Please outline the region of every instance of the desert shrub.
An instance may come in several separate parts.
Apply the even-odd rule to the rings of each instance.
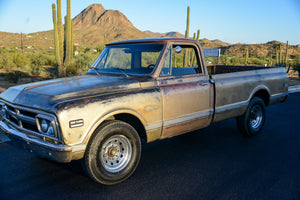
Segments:
[[[16,53],[14,53],[13,56],[13,61],[18,68],[22,68],[26,66],[29,66],[31,63],[31,61],[25,54],[18,52]]]
[[[36,54],[31,54],[31,57],[30,55],[32,65],[38,66],[45,65],[46,65],[46,64],[48,60],[47,61],[47,56],[41,53],[34,53]]]
[[[263,66],[264,65],[267,63],[266,61],[258,58],[250,58],[249,61],[250,64],[259,65]]]
[[[12,55],[8,53],[3,53],[5,54],[1,54],[0,59],[0,68],[3,69],[13,69],[17,66],[16,65],[13,61],[13,55]]]
[[[85,73],[93,63],[97,57],[98,55],[98,53],[92,52],[86,52],[88,53],[83,53],[78,55],[74,57],[73,62],[70,66],[72,66],[76,68],[78,73]]]
[[[67,76],[75,76],[79,74],[77,73],[79,73],[77,68],[74,63],[73,63],[69,65],[66,70]]]

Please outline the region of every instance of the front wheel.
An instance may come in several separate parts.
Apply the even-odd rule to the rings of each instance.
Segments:
[[[121,121],[109,121],[105,122],[96,130],[89,143],[86,150],[85,158],[84,162],[86,170],[90,177],[101,184],[110,185],[116,184],[121,182],[127,179],[135,170],[138,165],[140,159],[141,153],[141,146],[140,139],[137,132],[133,127],[126,123]]]
[[[256,135],[262,130],[265,120],[265,106],[264,102],[261,98],[257,97],[254,97],[250,102],[245,112],[242,116],[236,118],[238,128],[240,132],[244,135],[248,136],[252,136]]]

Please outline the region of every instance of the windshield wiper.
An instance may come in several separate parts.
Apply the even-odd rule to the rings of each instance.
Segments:
[[[110,67],[108,68],[119,70],[121,72],[122,72],[123,75],[125,75],[125,77],[128,77],[128,75],[125,70],[125,69],[117,67]]]
[[[95,71],[96,71],[96,75],[100,75],[100,73],[99,73],[97,68],[95,67],[91,67],[89,68]]]

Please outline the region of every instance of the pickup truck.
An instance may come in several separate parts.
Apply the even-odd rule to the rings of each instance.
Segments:
[[[196,40],[173,38],[151,38],[114,42],[107,45],[85,75],[38,82],[12,87],[0,95],[0,105],[1,117],[0,126],[3,131],[11,140],[11,144],[22,146],[39,155],[60,162],[70,162],[74,160],[81,160],[86,172],[94,181],[108,185],[119,183],[128,178],[137,168],[141,154],[141,141],[150,142],[171,137],[206,127],[213,123],[230,118],[236,118],[238,130],[246,136],[254,136],[260,132],[265,122],[265,107],[278,102],[283,102],[288,96],[287,74],[284,68],[274,67],[234,66],[206,66],[201,46]]]

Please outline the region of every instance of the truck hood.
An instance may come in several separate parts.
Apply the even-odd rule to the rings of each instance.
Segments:
[[[11,87],[5,92],[1,93],[0,98],[1,98],[11,103],[28,107],[35,108],[48,111],[52,110],[53,106],[61,102],[70,100],[80,98],[117,92],[128,90],[139,89],[140,85],[138,81],[132,78],[119,77],[115,76],[93,76],[86,75],[82,76],[79,76],[67,78],[56,79],[45,81]]]

